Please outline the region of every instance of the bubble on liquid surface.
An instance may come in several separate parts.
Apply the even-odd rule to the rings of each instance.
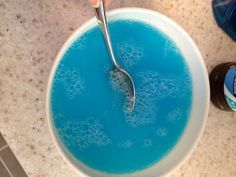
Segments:
[[[127,82],[126,78],[127,79],[125,75],[117,70],[118,69],[111,69],[110,72],[110,81],[113,89],[116,91],[122,92],[127,95],[128,93],[128,88],[129,90]]]
[[[136,101],[134,110],[131,113],[127,108],[127,103],[124,108],[125,110],[125,119],[128,125],[132,127],[137,127],[144,126],[149,124],[153,124],[156,120],[156,111],[157,109],[155,105],[155,101],[151,96],[146,90],[139,90],[139,88],[136,92]]]
[[[129,82],[127,76],[120,72],[117,72],[117,70],[114,69],[110,70],[110,79],[111,87],[113,88],[114,92],[120,92],[124,94],[125,98],[125,105],[124,103],[125,109],[129,111],[131,106],[130,103],[131,105],[131,96],[129,92],[130,87]]]
[[[140,47],[132,40],[128,41],[126,41],[118,43],[117,47],[118,51],[118,56],[125,68],[129,68],[133,66],[134,64],[138,63],[143,56],[144,52],[142,47]]]
[[[172,76],[162,76],[158,73],[154,71],[150,71],[148,72],[141,72],[137,74],[138,78],[140,82],[140,86],[136,90],[136,103],[133,112],[128,111],[126,108],[128,107],[126,103],[125,108],[125,117],[126,121],[130,126],[135,127],[144,126],[150,124],[155,123],[156,119],[157,119],[156,114],[157,109],[156,104],[157,101],[168,97],[175,98],[184,98],[187,94],[187,93],[191,88],[189,83],[191,82],[188,76],[188,73]],[[126,90],[120,85],[116,84],[119,89]]]
[[[174,109],[170,112],[167,114],[167,118],[166,118],[169,122],[174,123],[181,119],[183,115],[183,110],[179,108],[176,108]]]
[[[181,52],[180,51],[174,43],[170,40],[166,40],[166,43],[165,41],[163,52],[164,50],[164,56],[168,56],[170,54],[168,53],[173,53],[179,55],[181,55]]]
[[[152,140],[150,139],[145,139],[143,145],[144,148],[147,148],[152,146],[153,144],[152,145]]]
[[[131,113],[129,109],[126,109],[130,106],[128,106],[129,100],[127,100],[125,105],[124,108],[125,115],[125,119],[128,125],[135,128],[138,127],[145,126],[149,124],[152,124],[156,122],[157,117],[156,113],[158,109],[156,105],[156,101],[155,90],[158,82],[159,76],[157,73],[153,72],[142,72],[137,74],[139,78],[140,84],[140,86],[136,88],[136,100],[134,109]]]
[[[176,75],[162,76],[156,72],[153,71],[149,72],[144,72],[138,73],[138,76],[141,82],[141,88],[147,90],[149,90],[149,93],[155,95],[156,99],[163,99],[167,97],[178,98],[183,98],[186,96],[187,92],[191,90],[191,82],[189,74],[186,72],[182,73],[184,74]]]
[[[71,46],[72,49],[77,49],[82,50],[86,49],[87,45],[87,35],[83,35],[83,36],[76,40]]]
[[[177,81],[175,77],[165,77],[167,78],[162,78],[158,84],[156,88],[156,93],[158,98],[165,98],[169,96],[174,96],[174,98],[176,93],[177,95],[180,91],[179,84],[178,86]]]
[[[65,79],[64,76],[65,76],[64,73],[65,69],[64,64],[59,64],[55,73],[54,80],[56,82],[60,82],[64,80]]]
[[[73,99],[76,95],[80,94],[84,89],[85,88],[84,84],[84,80],[77,71],[72,69],[73,70],[70,70],[66,72],[65,73],[66,77],[65,75],[65,81],[64,79],[63,84],[66,90],[66,93],[69,99]]]
[[[103,125],[99,123],[100,122],[93,118],[90,118],[85,121],[77,123],[73,122],[65,121],[64,117],[60,115],[56,117],[55,118],[55,125],[57,128],[58,132],[62,139],[68,146],[72,146],[77,148],[81,150],[83,150],[92,145],[103,146],[105,146],[111,143],[111,139],[102,131],[103,127]],[[59,119],[64,119],[60,121]]]
[[[176,82],[176,87],[173,87],[173,88],[170,93],[170,96],[174,98],[184,98],[187,94],[187,93],[191,91],[192,88],[191,81],[190,77],[188,73],[184,73],[181,75],[171,76],[169,77],[170,81],[175,82]]]
[[[121,148],[125,149],[129,149],[133,147],[134,143],[132,142],[133,141],[129,139],[119,145]]]
[[[160,77],[161,77],[157,72],[151,71],[147,71],[149,72],[141,72],[137,74],[138,77],[141,83],[141,84],[140,88],[150,94],[154,96],[154,94],[156,94],[157,89],[158,85],[161,81]]]
[[[66,93],[68,99],[72,99],[76,96],[80,94],[85,88],[85,84],[84,79],[79,73],[77,70],[73,69],[69,69],[65,68],[63,64],[62,64],[60,65],[59,65],[57,70],[55,74],[55,82],[60,83],[64,86]]]
[[[108,64],[104,64],[103,67],[103,71],[106,73],[110,72],[112,70],[112,66]]]
[[[157,133],[156,131],[157,135],[157,136],[162,137],[164,137],[168,135],[168,130],[165,128],[158,128]]]

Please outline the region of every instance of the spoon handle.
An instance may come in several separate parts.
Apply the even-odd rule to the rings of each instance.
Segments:
[[[99,23],[100,28],[103,34],[104,39],[107,46],[107,49],[114,64],[119,70],[120,66],[116,60],[114,54],[111,42],[110,35],[108,27],[108,25],[107,21],[105,8],[103,0],[100,0],[99,5],[98,7],[95,7],[95,11],[97,19]]]

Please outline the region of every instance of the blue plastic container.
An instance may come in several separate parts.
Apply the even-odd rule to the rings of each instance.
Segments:
[[[217,22],[220,27],[234,40],[236,40],[236,0],[213,0],[212,5],[214,15]]]

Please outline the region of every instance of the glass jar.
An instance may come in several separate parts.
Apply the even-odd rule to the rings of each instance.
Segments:
[[[223,63],[215,67],[210,74],[210,82],[211,96],[211,100],[214,105],[218,108],[222,110],[229,111],[236,111],[236,62],[226,62],[228,63]]]

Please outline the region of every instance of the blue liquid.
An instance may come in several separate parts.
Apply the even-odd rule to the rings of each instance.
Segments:
[[[177,143],[185,129],[191,109],[192,97],[192,86],[191,77],[188,68],[181,53],[174,43],[167,36],[148,25],[140,22],[132,21],[115,21],[110,24],[111,37],[115,53],[119,62],[132,76],[134,80],[137,94],[135,110],[131,113],[127,111],[127,88],[125,84],[112,76],[112,64],[105,47],[101,33],[98,27],[92,29],[85,33],[70,46],[64,55],[56,71],[51,94],[51,109],[53,120],[59,139],[69,153],[81,162],[94,169],[108,173],[114,173],[118,174],[135,172],[151,166],[166,156]]]

